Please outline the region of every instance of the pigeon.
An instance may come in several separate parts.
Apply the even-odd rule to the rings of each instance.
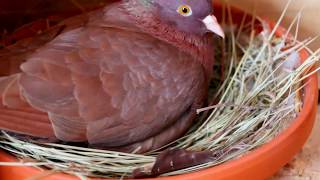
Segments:
[[[52,39],[48,42],[41,42],[41,46],[36,48],[26,45],[24,50],[20,49],[19,55],[15,57],[16,63],[6,69],[16,69],[0,79],[0,94],[2,102],[0,106],[0,129],[32,137],[55,140],[73,143],[87,143],[90,147],[127,152],[143,153],[160,148],[184,135],[196,121],[196,109],[203,106],[207,98],[208,85],[210,80],[214,61],[213,42],[213,33],[224,38],[224,33],[216,18],[213,14],[211,0],[123,0],[107,5],[100,9],[91,12],[67,19],[58,25]],[[9,52],[23,46],[14,45],[0,50],[0,59],[11,59]],[[37,37],[34,37],[33,42],[37,42]],[[40,34],[38,40],[42,38]]]

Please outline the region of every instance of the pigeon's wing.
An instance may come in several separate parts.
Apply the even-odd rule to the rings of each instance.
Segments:
[[[72,37],[77,36],[75,30],[70,33],[69,40],[64,39],[58,42],[64,42],[64,44],[59,44],[51,49],[46,48],[38,49],[52,40],[58,35],[81,27],[90,21],[95,21],[101,17],[100,14],[106,12],[115,5],[112,5],[103,11],[99,10],[86,14],[79,15],[66,20],[38,35],[26,39],[20,40],[16,43],[0,50],[0,75],[4,77],[0,77],[0,98],[2,102],[0,106],[1,115],[0,120],[0,125],[1,129],[12,131],[38,137],[50,138],[54,137],[52,126],[47,114],[36,110],[30,111],[31,107],[27,104],[25,100],[38,107],[38,109],[45,111],[48,109],[55,111],[60,110],[55,108],[53,102],[62,96],[67,97],[70,88],[65,85],[72,82],[67,80],[68,72],[63,66],[65,65],[63,59],[66,53],[71,50],[70,47],[77,44],[72,41]],[[68,108],[64,109],[64,114],[68,115],[78,116],[78,109],[74,106],[75,101],[68,100]],[[28,59],[31,54],[30,62],[24,64],[21,68],[25,71],[22,76],[14,73],[21,73],[20,65]],[[31,58],[37,56],[47,58],[41,62],[38,59]],[[57,116],[49,115],[51,119],[61,119]],[[56,84],[48,83],[49,78],[51,82],[62,80]],[[26,95],[31,99],[24,99],[21,93]],[[38,96],[49,98],[43,100]],[[36,90],[31,86],[39,86]],[[32,94],[27,95],[24,91],[27,91]],[[61,88],[58,84],[66,86]],[[66,78],[59,78],[64,75]],[[56,92],[52,93],[53,89]],[[47,94],[42,93],[47,92]],[[56,104],[55,106],[60,106]]]
[[[103,144],[107,146],[120,146],[146,139],[159,133],[177,121],[193,104],[198,95],[199,89],[204,83],[204,75],[201,65],[194,61],[192,57],[170,45],[148,35],[124,31],[109,30],[107,34],[101,33],[106,38],[99,38],[101,44],[109,42],[107,50],[96,49],[97,56],[98,54],[100,72],[97,76],[100,82],[95,78],[98,89],[102,92],[105,101],[98,96],[91,106],[82,109],[88,110],[88,114],[81,115],[89,120],[87,131],[88,139],[91,144]],[[83,99],[86,95],[77,98],[80,105],[87,105],[91,98],[87,100]],[[102,106],[98,113],[91,113],[96,116],[89,115],[89,112],[97,111],[95,103],[101,101]],[[79,83],[83,82],[83,76],[80,76]],[[79,92],[86,88],[85,86],[78,89]],[[95,36],[100,33],[92,33]],[[105,107],[108,111],[102,111]],[[86,56],[85,52],[82,56]]]
[[[37,109],[48,113],[54,128],[57,138],[67,141],[86,141],[86,123],[80,115],[83,114],[76,98],[78,95],[74,85],[75,79],[72,79],[71,72],[74,67],[69,66],[70,62],[67,61],[75,51],[77,54],[82,49],[88,49],[97,48],[93,39],[88,39],[86,28],[95,27],[96,29],[107,28],[101,25],[108,24],[113,28],[122,27],[124,19],[122,12],[118,10],[120,4],[116,3],[113,5],[109,6],[102,10],[93,12],[86,16],[79,16],[74,19],[69,19],[61,24],[68,25],[63,33],[59,35],[53,40],[35,51],[32,55],[27,58],[27,62],[21,65],[22,74],[19,79],[20,91],[28,103]],[[106,17],[113,15],[113,18],[107,19]],[[79,25],[81,19],[85,20]],[[78,122],[79,127],[74,124]],[[128,29],[129,25],[124,26]],[[7,98],[4,94],[3,99]],[[110,23],[105,22],[110,21]],[[88,69],[83,70],[87,71]],[[99,71],[94,72],[98,73]]]

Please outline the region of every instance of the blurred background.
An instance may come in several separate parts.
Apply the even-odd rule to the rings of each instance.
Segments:
[[[320,35],[320,0],[293,0],[285,17],[283,24],[284,26],[288,26],[292,21],[297,14],[301,9],[304,9],[302,14],[300,34],[300,40],[309,37],[314,37]],[[288,0],[225,0],[230,2],[231,4],[244,10],[248,12],[252,12],[256,11],[257,14],[275,21],[279,18]],[[320,48],[320,41],[319,39],[311,45],[314,50]]]

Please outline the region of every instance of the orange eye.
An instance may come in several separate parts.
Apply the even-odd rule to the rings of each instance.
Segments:
[[[187,17],[192,15],[192,10],[190,6],[186,5],[182,5],[178,7],[177,12],[181,15]]]

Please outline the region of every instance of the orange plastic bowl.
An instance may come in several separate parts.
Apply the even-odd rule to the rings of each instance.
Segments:
[[[310,134],[314,123],[317,110],[318,89],[317,80],[317,76],[315,73],[306,80],[307,84],[304,89],[304,105],[302,110],[298,116],[288,128],[270,142],[251,152],[239,158],[211,168],[192,173],[169,177],[161,177],[155,179],[159,180],[262,180],[266,179],[274,174],[287,163],[300,151]],[[30,167],[23,167],[1,166],[0,169],[0,180],[19,180],[45,173],[38,169]],[[70,175],[59,173],[61,174],[54,174],[46,177],[47,180],[76,180],[77,178]],[[0,150],[0,162],[17,162],[16,158]],[[233,17],[235,22],[241,22],[244,13],[233,8],[232,11]],[[215,5],[215,13],[218,17],[222,11],[222,7],[219,5]],[[305,60],[309,55],[305,49],[300,52],[301,59]],[[286,31],[282,28],[278,28],[276,33],[278,36],[283,35]]]

